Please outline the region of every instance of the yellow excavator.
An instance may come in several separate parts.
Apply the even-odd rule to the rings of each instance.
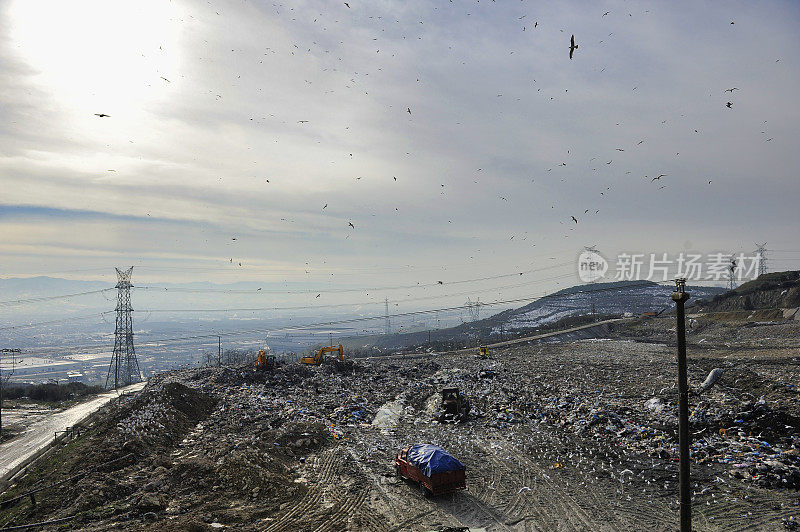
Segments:
[[[313,356],[307,356],[301,357],[300,362],[301,364],[318,365],[322,364],[325,353],[330,352],[338,352],[338,356],[337,359],[342,362],[344,361],[343,347],[340,343],[338,346],[329,346],[323,347]]]

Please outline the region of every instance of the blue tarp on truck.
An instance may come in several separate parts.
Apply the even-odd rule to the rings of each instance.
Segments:
[[[453,471],[464,470],[465,466],[458,460],[441,448],[432,444],[417,444],[409,448],[407,455],[407,461],[420,469],[425,476],[430,477],[437,473]]]

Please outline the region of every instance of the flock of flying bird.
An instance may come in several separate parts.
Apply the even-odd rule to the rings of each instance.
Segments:
[[[568,51],[568,55],[570,60],[572,60],[576,57],[576,53],[580,47],[576,41],[574,34],[570,36]],[[654,177],[650,178],[650,182],[653,183],[657,181],[662,182],[660,181],[663,177],[667,177],[668,174],[664,173],[660,173]],[[729,92],[732,96],[734,92],[740,90],[739,87],[732,87],[724,91]],[[95,113],[95,117],[96,116],[100,118],[107,118],[111,115],[104,113]],[[406,106],[406,111],[410,117],[413,116],[412,110],[411,106]],[[303,125],[309,123],[309,120],[305,119],[297,120],[297,123]],[[732,109],[734,103],[728,100],[725,105],[728,109]],[[570,220],[576,224],[578,224],[578,217],[571,215]],[[355,229],[356,227],[352,221],[348,221],[347,224],[350,229]],[[600,195],[605,195],[605,193],[611,190],[611,187],[607,187],[604,192],[600,192]],[[349,2],[345,2],[344,4],[347,9],[351,9],[352,7]],[[611,11],[607,11],[602,14],[601,18],[608,16]],[[170,84],[170,80],[165,77],[161,76],[161,79]],[[613,162],[613,159],[609,159],[605,164],[610,166]],[[499,198],[504,201],[508,201],[507,197],[500,195]],[[620,152],[624,152],[626,150],[623,148],[616,148],[616,151]],[[539,27],[539,21],[536,21],[533,26],[535,28]],[[557,166],[566,166],[566,162],[562,162]],[[636,145],[638,146],[640,145],[645,141],[642,139]],[[590,209],[586,209],[583,214],[588,214],[590,211]],[[322,208],[322,210],[326,209],[328,206],[327,202]],[[596,215],[599,213],[599,209],[593,209]],[[666,185],[661,185],[658,189],[662,189],[666,187]],[[270,179],[265,179],[266,183],[270,183]],[[517,17],[522,20],[526,15],[521,16],[523,17]],[[394,181],[397,181],[397,177],[393,176]],[[360,180],[362,178],[357,176],[356,180]],[[441,186],[443,188],[446,186],[443,183]],[[527,28],[523,26],[523,32]],[[711,184],[711,180],[709,180],[707,184]],[[549,172],[553,169],[551,168],[547,170]],[[771,141],[772,137],[766,140]],[[629,171],[625,174],[629,174],[632,172]],[[590,161],[597,158],[593,157]],[[420,24],[424,23],[420,20]],[[633,90],[637,90],[635,86]],[[222,98],[218,94],[217,97]],[[694,132],[698,132],[696,128]],[[443,190],[440,194],[444,194]],[[417,78],[418,83],[420,78]],[[667,121],[663,121],[662,124],[663,124]],[[568,155],[570,150],[567,150]],[[645,176],[646,179],[650,176]],[[395,208],[396,212],[399,209]],[[628,16],[631,16],[630,12]],[[295,48],[298,48],[295,44]],[[478,169],[479,172],[482,169]],[[236,238],[232,239],[236,241]],[[511,238],[514,239],[513,235]],[[217,12],[218,16],[220,14]],[[350,155],[352,158],[352,153]],[[233,262],[233,259],[230,261]],[[238,264],[241,266],[241,263]],[[553,99],[551,96],[551,100]]]

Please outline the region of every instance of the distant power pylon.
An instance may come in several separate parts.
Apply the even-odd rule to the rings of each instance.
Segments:
[[[389,335],[391,331],[389,313],[388,298],[385,298],[385,335]]]
[[[132,311],[130,293],[133,265],[125,271],[116,268],[118,279],[116,287],[118,291],[118,297],[116,309],[115,341],[113,353],[106,380],[106,388],[108,388],[113,373],[114,388],[129,385],[140,380],[140,371],[134,348],[132,325]]]
[[[766,255],[767,251],[766,246],[766,242],[762,244],[756,243],[756,248],[755,252],[757,257],[759,257],[759,262],[758,273],[759,277],[767,273],[767,259]]]
[[[732,256],[730,260],[729,269],[729,281],[728,290],[734,290],[737,286],[735,280],[735,274],[737,266],[736,259]]]
[[[480,318],[480,308],[482,304],[479,298],[474,303],[469,297],[465,303],[465,306],[467,310],[470,317],[471,321],[478,321]]]

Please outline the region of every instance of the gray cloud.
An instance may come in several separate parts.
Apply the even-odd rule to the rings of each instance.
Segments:
[[[27,221],[36,226],[35,243],[49,256],[96,245],[108,257],[166,261],[229,260],[231,236],[242,237],[237,253],[249,263],[299,265],[324,255],[327,268],[401,264],[440,268],[451,263],[480,275],[571,255],[587,243],[605,250],[680,251],[688,240],[697,250],[749,250],[756,238],[791,250],[798,225],[797,128],[800,110],[792,94],[800,79],[795,31],[799,16],[794,3],[701,5],[695,3],[540,6],[486,2],[352,2],[352,9],[324,2],[222,6],[175,1],[177,15],[154,26],[165,32],[163,50],[156,46],[160,33],[143,40],[142,58],[120,57],[146,72],[123,95],[97,90],[79,98],[47,82],[21,41],[14,40],[19,3],[5,4],[0,12],[0,94],[0,202],[7,207],[42,207],[103,214],[106,221],[70,219],[81,231],[64,231],[61,217],[44,214]],[[25,221],[2,217],[4,263],[9,274],[30,272],[36,253],[18,247],[33,238]],[[580,46],[572,62],[567,55],[568,36],[574,33]]]

